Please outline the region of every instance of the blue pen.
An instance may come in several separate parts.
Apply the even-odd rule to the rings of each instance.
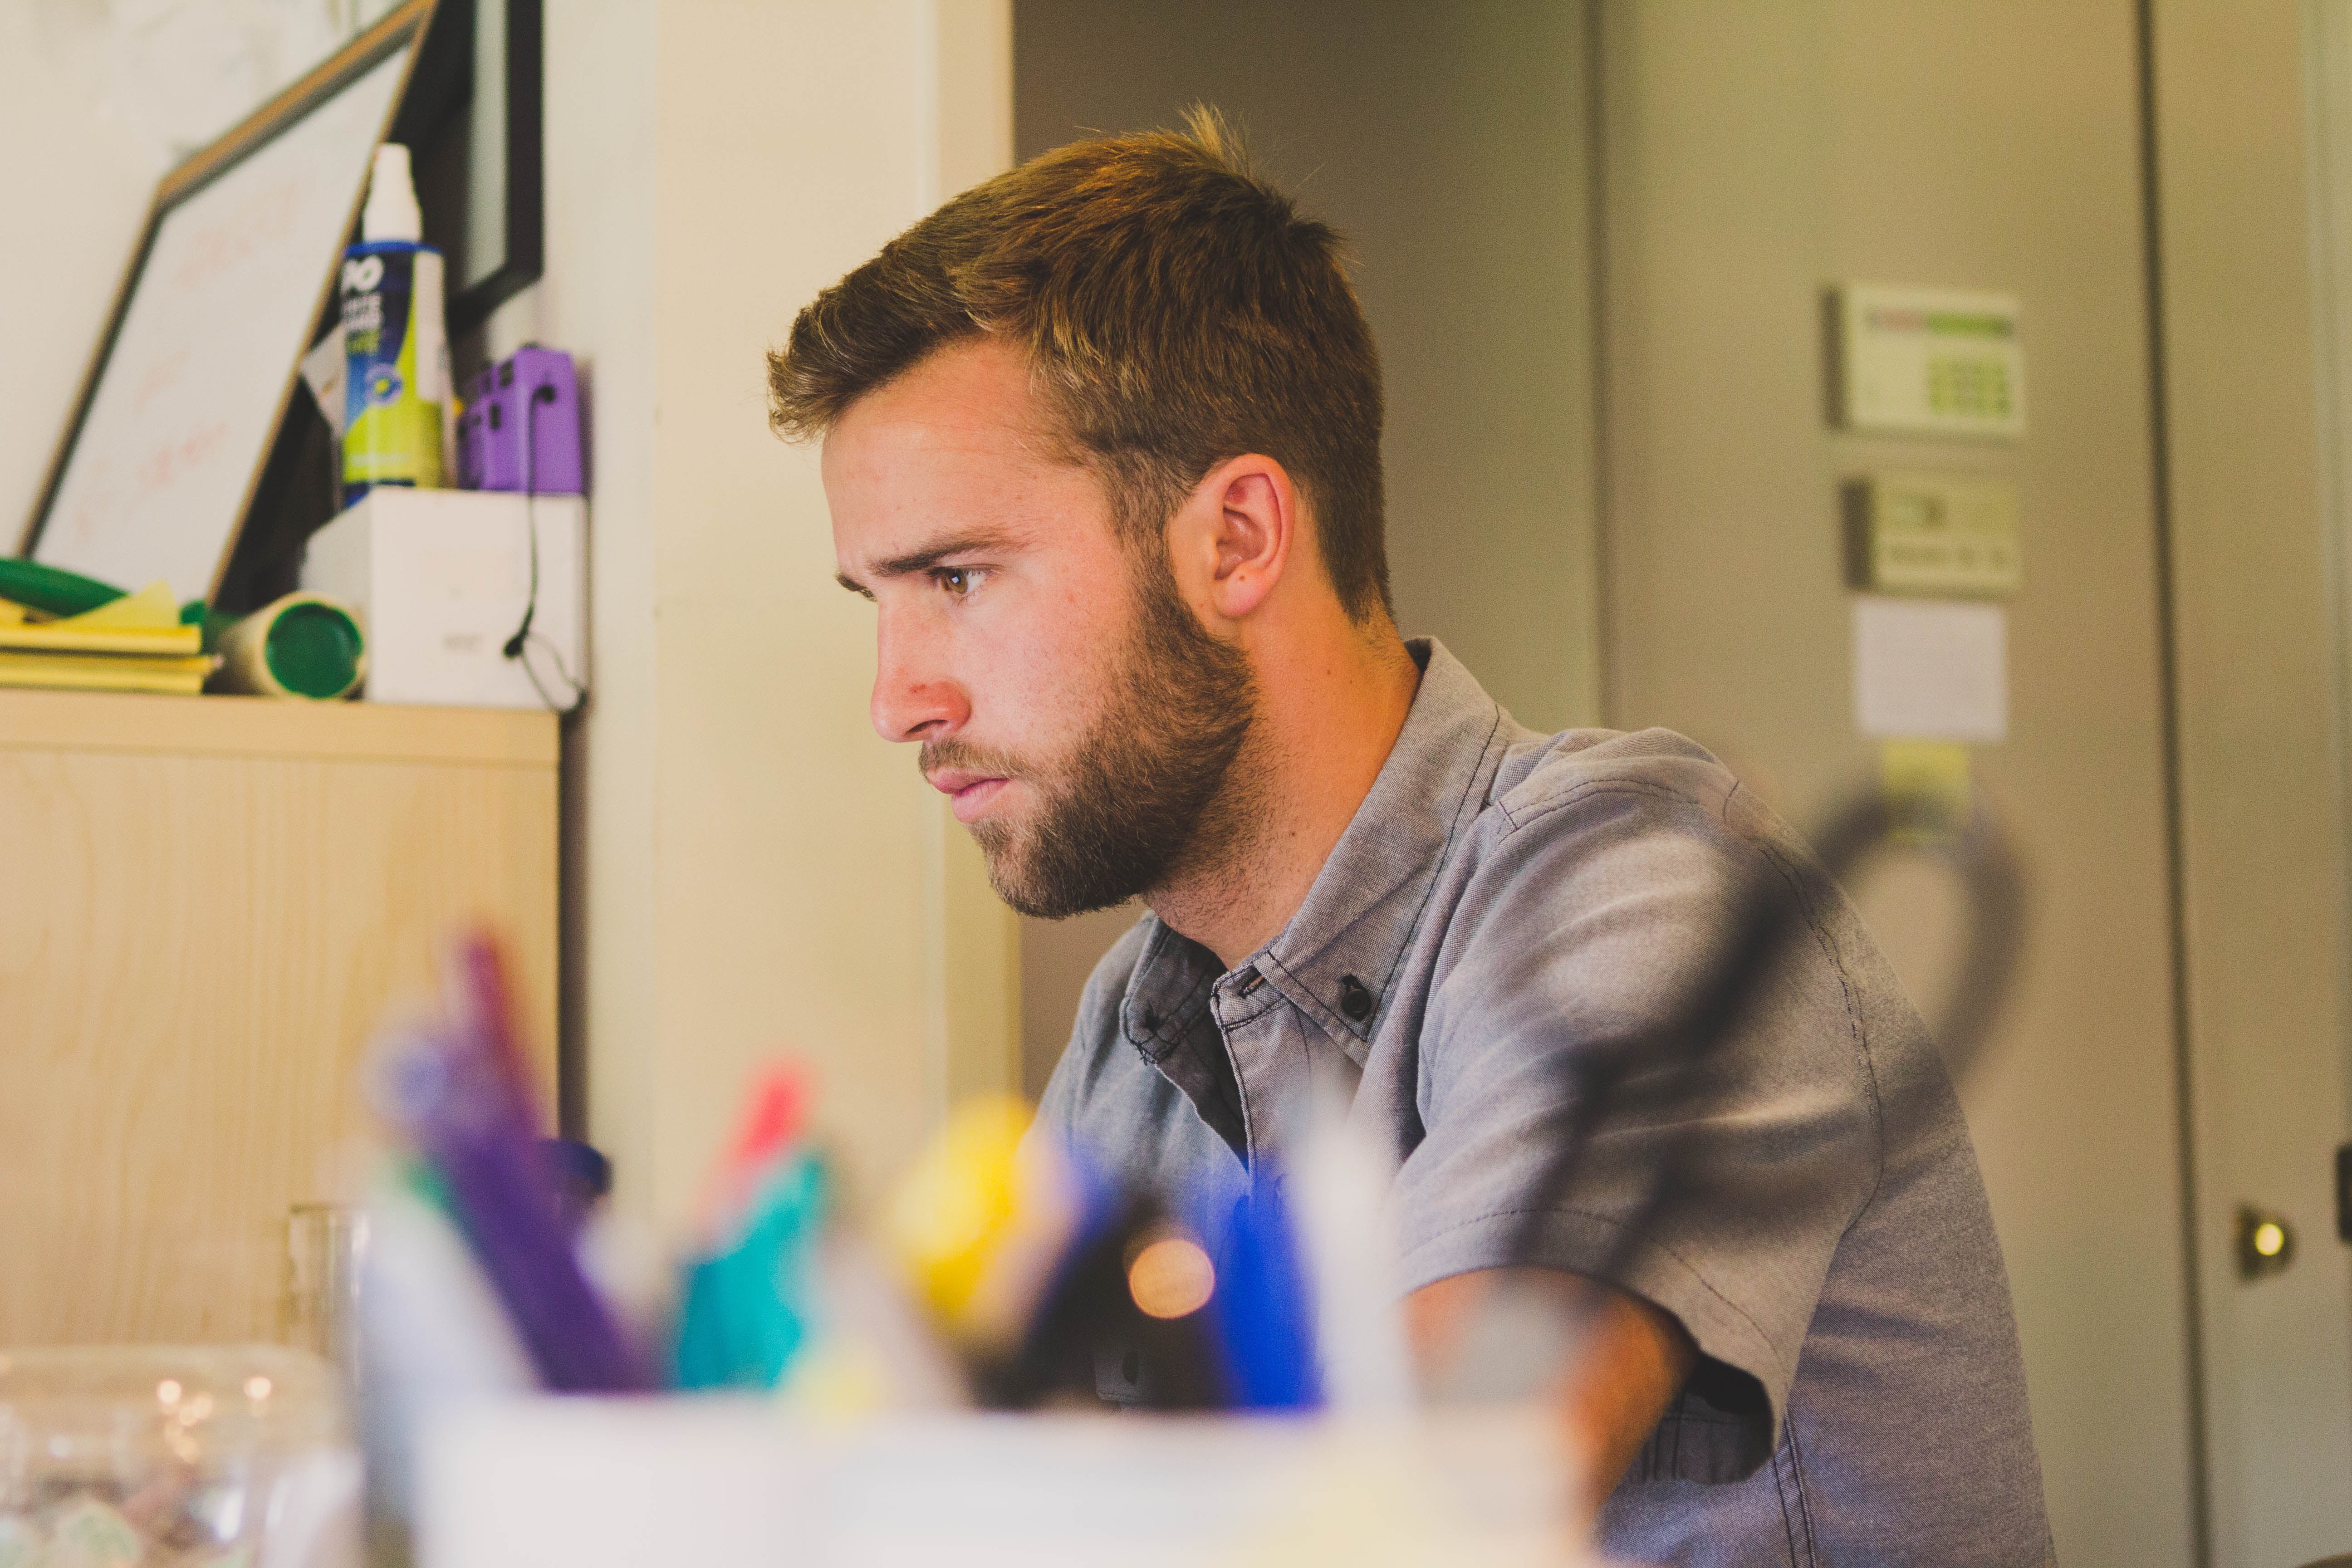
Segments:
[[[1281,1180],[1264,1180],[1236,1203],[1229,1217],[1223,1259],[1209,1308],[1212,1325],[1223,1355],[1231,1403],[1237,1408],[1266,1410],[1313,1408],[1324,1403],[1315,1341],[1315,1306],[1295,1222]]]

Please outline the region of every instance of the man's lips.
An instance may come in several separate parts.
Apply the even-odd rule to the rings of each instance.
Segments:
[[[959,821],[967,825],[974,821],[1009,782],[1004,776],[961,770],[945,770],[927,775],[928,781],[936,788],[951,797],[951,808]]]

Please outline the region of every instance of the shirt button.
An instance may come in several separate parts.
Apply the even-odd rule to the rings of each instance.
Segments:
[[[1350,1021],[1360,1023],[1372,1013],[1374,1003],[1371,994],[1358,977],[1351,973],[1341,976],[1339,1008]]]

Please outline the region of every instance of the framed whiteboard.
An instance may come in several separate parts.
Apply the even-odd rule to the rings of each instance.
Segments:
[[[296,385],[299,360],[327,307],[341,252],[355,221],[375,147],[387,132],[434,8],[434,0],[410,0],[227,135],[164,178],[22,544],[31,558],[131,589],[163,578],[179,600],[210,599],[227,562]]]

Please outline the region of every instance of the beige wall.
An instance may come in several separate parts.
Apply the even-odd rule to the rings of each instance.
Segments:
[[[952,1094],[1013,1080],[1017,1001],[1010,923],[910,761],[876,738],[866,719],[874,649],[870,608],[838,590],[814,451],[782,447],[764,428],[762,356],[803,302],[947,195],[1003,165],[1009,144],[1009,21],[991,0],[904,0],[865,6],[585,0],[548,13],[548,278],[493,322],[494,350],[532,338],[580,353],[588,377],[593,491],[592,710],[574,735],[571,763],[571,1023],[585,1069],[587,1131],[614,1154],[624,1202],[668,1226],[682,1219],[755,1065],[787,1051],[815,1066],[822,1120],[839,1138],[852,1180],[869,1188],[906,1160]]]
[[[1028,157],[1087,133],[1171,125],[1188,103],[1213,103],[1241,125],[1271,174],[1350,241],[1357,285],[1381,351],[1387,402],[1388,534],[1396,607],[1406,634],[1437,636],[1523,721],[1546,730],[1597,721],[1600,707],[1591,436],[1590,226],[1583,6],[1481,0],[1431,5],[1410,0],[1227,0],[1154,7],[1101,0],[1020,0],[1015,8],[1016,151]],[[1024,921],[1024,1048],[1034,1087],[1066,1044],[1078,992],[1096,960],[1133,913],[1055,926]]]
[[[2016,0],[1791,0],[1767,7],[1609,1],[1605,8],[1607,707],[1612,724],[1670,724],[1719,748],[1801,824],[1874,765],[1850,717],[1848,595],[1841,584],[1836,484],[1878,465],[1997,473],[2016,483],[2022,514],[2025,584],[2011,609],[2011,738],[1978,753],[2031,858],[2034,900],[2031,953],[1994,1058],[1964,1092],[2011,1274],[2060,1560],[2134,1568],[2189,1561],[2189,1459],[2174,1114],[2152,473],[2132,6]],[[1819,300],[1823,286],[1843,279],[1999,289],[2021,297],[2032,433],[2017,445],[1904,442],[1836,435],[1824,428]],[[1923,994],[1937,989],[1934,951],[1949,918],[1925,876],[1906,875],[1864,889],[1865,911]]]
[[[1591,496],[1585,122],[1580,7],[1464,0],[1436,7],[1409,0],[1220,0],[1153,7],[1102,0],[1023,0],[1015,6],[1016,153],[1025,158],[1091,132],[1168,126],[1193,101],[1223,108],[1307,213],[1336,226],[1350,242],[1356,282],[1381,348],[1386,385],[1389,545],[1399,617],[1408,634],[1439,636],[1526,721],[1550,729],[1593,719],[1598,710]]]

